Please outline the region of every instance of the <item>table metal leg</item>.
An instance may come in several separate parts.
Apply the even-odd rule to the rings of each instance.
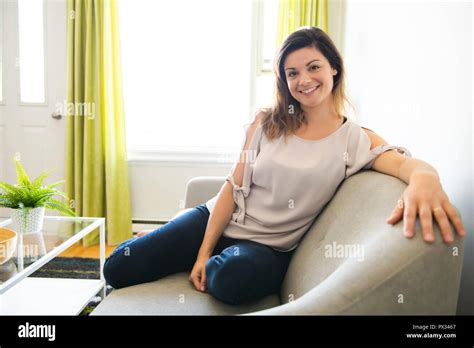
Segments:
[[[106,286],[104,277],[103,273],[103,269],[105,261],[105,219],[101,222],[100,229],[100,280],[104,282],[104,285],[102,289],[102,297],[105,298],[106,294]]]

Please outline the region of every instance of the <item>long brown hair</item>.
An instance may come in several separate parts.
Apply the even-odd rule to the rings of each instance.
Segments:
[[[298,101],[293,98],[288,88],[286,76],[284,69],[284,62],[289,54],[299,49],[307,47],[313,47],[322,53],[329,62],[332,68],[337,70],[337,74],[333,78],[333,86],[332,93],[336,110],[340,116],[344,111],[346,102],[349,103],[345,93],[345,72],[342,57],[331,39],[324,31],[316,27],[303,27],[289,35],[281,45],[274,62],[274,99],[272,107],[266,110],[266,114],[262,121],[262,127],[267,138],[271,140],[284,134],[285,142],[288,135],[299,128],[303,123],[308,124],[306,119]]]

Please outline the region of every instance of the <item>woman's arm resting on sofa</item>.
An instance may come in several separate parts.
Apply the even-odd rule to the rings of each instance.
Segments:
[[[205,266],[207,261],[212,255],[214,249],[225,228],[231,219],[236,206],[233,196],[233,185],[228,181],[226,181],[219,192],[218,197],[214,206],[211,210],[203,241],[199,250],[196,262],[191,272],[189,279],[198,291],[206,291],[206,277]],[[261,121],[263,114],[258,112],[253,121],[247,129],[245,141],[240,158],[242,159],[246,158],[245,153],[249,147],[255,132],[256,128]],[[234,180],[237,185],[241,186],[243,182],[245,164],[245,160],[239,160],[232,174]]]
[[[403,217],[404,223],[404,235],[409,238],[413,237],[416,217],[418,214],[421,222],[423,237],[426,242],[433,242],[435,238],[432,223],[433,215],[439,225],[444,242],[449,243],[453,242],[453,233],[449,221],[453,224],[458,235],[465,236],[465,230],[456,208],[452,205],[442,187],[437,171],[430,165],[422,160],[406,157],[395,151],[388,151],[379,155],[373,164],[372,169],[382,173],[394,176],[407,183],[408,187],[401,196],[386,223],[395,224]],[[374,132],[366,130],[372,144],[371,148],[388,143]]]

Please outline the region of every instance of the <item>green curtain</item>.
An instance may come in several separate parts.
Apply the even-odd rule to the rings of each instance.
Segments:
[[[96,217],[106,217],[107,243],[113,246],[132,236],[131,219],[131,209],[125,139],[125,122],[124,118],[117,3],[113,0],[67,0],[67,46],[68,72],[67,96],[66,173],[66,193],[73,200],[76,212],[79,216]],[[99,240],[98,230],[83,239],[84,246],[97,244]]]
[[[328,31],[328,0],[280,0],[279,3],[277,36],[277,48],[283,42],[288,35],[292,33],[298,28],[304,26],[314,26],[318,27],[327,33]]]

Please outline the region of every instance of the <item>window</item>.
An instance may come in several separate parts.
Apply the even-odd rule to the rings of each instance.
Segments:
[[[258,68],[259,74],[264,73],[271,73],[273,70],[273,62],[277,47],[277,43],[276,41],[277,37],[278,15],[279,1],[271,0],[258,1],[259,11],[259,19],[258,23],[262,26],[259,30],[262,35],[262,41],[258,46],[258,50],[262,53],[258,54],[259,64]]]
[[[28,104],[46,103],[45,92],[44,50],[44,21],[43,0],[18,0],[19,41],[19,59],[20,81],[20,102]]]
[[[267,107],[272,104],[274,86],[273,71],[273,61],[278,47],[276,42],[277,36],[278,14],[279,1],[275,0],[257,0],[255,10],[257,19],[256,28],[257,39],[256,48],[257,51],[256,56],[257,62],[254,85],[255,84],[254,108]]]
[[[250,70],[252,2],[248,0],[183,0],[178,2],[149,0],[122,0],[119,5],[124,96],[127,136],[127,144],[130,160],[146,152],[166,153],[221,152],[224,148],[232,152],[241,145],[244,135],[243,125],[251,118],[250,99]]]

